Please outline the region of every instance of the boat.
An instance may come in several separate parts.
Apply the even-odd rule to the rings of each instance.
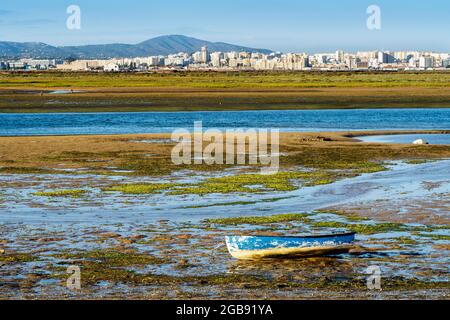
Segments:
[[[352,248],[356,233],[340,233],[342,234],[313,235],[293,237],[271,236],[226,236],[226,242],[229,253],[235,258],[242,260],[253,260],[277,258],[300,258],[326,255],[343,253],[347,253]]]

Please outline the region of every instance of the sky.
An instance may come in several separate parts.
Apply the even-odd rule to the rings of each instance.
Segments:
[[[318,0],[228,0],[224,1],[184,0],[130,0],[124,1],[108,0],[0,0],[0,41],[35,42],[44,42],[55,46],[112,43],[137,43],[160,35],[181,34],[211,41],[226,42],[246,46],[286,52],[328,52],[340,49],[348,51],[367,50],[424,50],[450,52],[450,0],[413,1],[409,0]],[[71,5],[78,5],[81,11],[81,30],[70,30],[65,26],[69,15],[66,9]],[[381,30],[371,30],[367,29],[367,8],[371,5],[377,5],[381,11]]]

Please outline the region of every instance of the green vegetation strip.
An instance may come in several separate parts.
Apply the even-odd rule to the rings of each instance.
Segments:
[[[227,218],[209,219],[205,220],[205,223],[213,224],[226,225],[239,225],[243,224],[258,225],[278,223],[287,222],[298,221],[305,222],[309,222],[308,214],[282,214],[280,215],[267,216],[255,217],[256,216],[250,217],[243,217]]]
[[[0,167],[0,173],[3,174],[52,174],[57,173],[57,171],[33,167]]]
[[[250,174],[244,174],[224,177],[210,178],[203,182],[196,184],[155,183],[142,184],[144,183],[117,185],[102,189],[105,191],[114,191],[121,192],[125,194],[153,194],[168,191],[170,195],[177,195],[194,194],[201,195],[217,193],[257,193],[267,191],[292,191],[298,189],[299,186],[294,185],[294,181],[302,182],[307,186],[333,183],[337,176],[333,173],[317,171],[313,172],[280,172],[272,175]]]
[[[118,250],[110,248],[110,249],[87,251],[89,252],[67,253],[63,253],[54,255],[55,258],[73,261],[80,261],[83,263],[89,262],[102,264],[106,266],[115,267],[140,266],[154,264],[160,264],[166,261],[166,260],[158,258],[148,254],[134,251],[122,252]]]
[[[432,162],[437,160],[421,159],[412,159],[410,160],[405,161],[406,164],[416,165],[421,164]]]
[[[86,194],[86,190],[74,189],[72,190],[60,190],[46,191],[38,192],[34,193],[35,196],[48,197],[67,197],[78,198]]]
[[[246,174],[206,179],[206,181],[196,185],[182,187],[171,192],[173,194],[196,194],[201,195],[213,193],[231,193],[235,192],[246,193],[256,193],[264,191],[292,191],[298,189],[299,186],[294,185],[294,181],[301,182],[308,186],[332,183],[335,177],[334,174],[323,172],[280,172],[272,175],[250,174]]]
[[[30,254],[26,253],[10,253],[8,254],[0,254],[0,263],[14,264],[19,263],[23,263],[35,261],[37,258],[34,256]]]
[[[313,227],[318,228],[326,228],[347,229],[357,233],[369,235],[373,234],[398,231],[407,231],[406,226],[402,224],[394,223],[385,223],[367,224],[349,223],[345,223],[333,221],[317,221],[312,224]]]
[[[280,214],[282,215],[264,216],[240,217],[210,219],[203,221],[207,224],[214,224],[227,226],[246,225],[268,225],[277,223],[294,222],[299,222],[316,229],[343,229],[361,234],[367,235],[392,232],[413,232],[418,233],[419,236],[426,237],[436,240],[448,240],[450,236],[431,234],[424,234],[419,232],[431,232],[437,230],[449,230],[448,226],[439,225],[435,226],[411,226],[400,223],[392,223],[386,222],[372,223],[368,221],[364,223],[357,223],[352,221],[363,221],[368,219],[354,217],[350,215],[349,222],[325,221],[313,220],[311,214]],[[331,211],[325,211],[328,213],[334,213]]]
[[[117,192],[121,192],[125,194],[132,194],[136,195],[141,194],[153,194],[162,192],[175,186],[177,184],[163,183],[143,183],[141,184],[128,184],[111,186],[111,187],[103,189],[104,191]]]
[[[120,73],[116,74],[106,73],[35,72],[28,73],[6,73],[0,74],[0,81],[4,87],[42,88],[48,90],[52,88],[69,88],[88,87],[92,88],[131,87],[186,88],[223,89],[227,88],[232,89],[245,88],[249,89],[260,88],[316,88],[339,87],[345,88],[358,87],[362,88],[369,87],[381,87],[385,88],[396,87],[448,87],[450,82],[450,72],[395,72],[391,73],[385,72],[380,73],[372,72],[245,72],[223,72],[219,73],[207,72],[177,72],[164,74],[160,73]]]
[[[292,198],[292,196],[288,197],[281,197],[277,198],[263,199],[255,201],[244,201],[226,202],[209,204],[205,205],[200,205],[186,206],[183,208],[188,209],[203,208],[221,206],[225,206],[246,205],[250,205],[260,203],[270,203],[279,201]]]

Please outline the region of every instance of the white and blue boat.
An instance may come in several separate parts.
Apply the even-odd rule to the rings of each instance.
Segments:
[[[314,235],[294,237],[260,236],[226,236],[226,242],[229,253],[236,259],[249,260],[254,260],[270,258],[297,258],[335,254],[348,252],[352,248],[355,237],[355,233],[344,233],[342,234]]]

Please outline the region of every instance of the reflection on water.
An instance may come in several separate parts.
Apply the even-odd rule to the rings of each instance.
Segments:
[[[79,93],[83,91],[66,90],[54,90],[56,91],[51,91],[50,94],[57,95],[61,95],[68,94]]]

